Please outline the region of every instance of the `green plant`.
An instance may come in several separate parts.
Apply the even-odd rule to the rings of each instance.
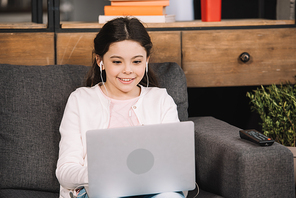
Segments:
[[[296,123],[296,84],[286,83],[287,84],[275,85],[271,85],[266,87],[262,86],[256,90],[253,90],[253,92],[248,92],[246,96],[250,98],[251,109],[259,114],[262,121],[262,129],[264,134],[269,137],[273,139],[279,143],[286,146],[291,146],[295,147],[296,137],[296,131],[295,127]]]

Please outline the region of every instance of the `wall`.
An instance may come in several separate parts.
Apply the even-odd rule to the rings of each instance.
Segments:
[[[110,5],[110,1],[104,0],[73,0],[74,7],[73,14],[73,20],[71,21],[80,21],[91,22],[98,21],[98,16],[104,14],[104,6],[106,5]]]
[[[282,20],[291,19],[289,20],[295,19],[295,13],[294,15],[295,9],[295,0],[277,0],[277,18],[278,20]]]

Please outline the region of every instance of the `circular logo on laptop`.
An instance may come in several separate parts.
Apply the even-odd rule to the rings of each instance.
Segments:
[[[143,174],[149,171],[153,167],[154,163],[154,158],[153,154],[149,151],[145,149],[136,149],[129,154],[127,158],[127,165],[130,171],[131,171],[136,174]]]

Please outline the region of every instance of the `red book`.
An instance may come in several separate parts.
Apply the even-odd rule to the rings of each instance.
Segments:
[[[127,16],[138,16],[157,15],[165,15],[165,7],[163,6],[106,6],[104,7],[105,15],[108,16],[120,15]]]

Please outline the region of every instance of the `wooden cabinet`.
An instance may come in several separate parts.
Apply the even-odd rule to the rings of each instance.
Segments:
[[[188,87],[213,87],[266,85],[288,81],[294,82],[294,77],[296,73],[296,31],[295,20],[223,20],[220,22],[210,22],[208,23],[199,21],[156,24],[144,24],[150,35],[153,43],[153,47],[150,62],[177,62],[183,69],[187,79]],[[0,32],[0,63],[31,65],[66,64],[92,65],[93,59],[93,39],[103,24],[96,23],[63,23],[60,28],[53,32],[39,32],[41,27],[30,24],[27,27],[32,29],[32,32],[23,32],[26,26],[23,23],[18,26],[20,32],[15,31],[16,24],[9,26],[0,24],[0,30],[8,31],[9,27],[16,32],[6,33]],[[250,60],[244,63],[238,58],[243,52],[247,52],[250,56]]]
[[[293,81],[296,74],[296,28],[292,26],[289,28],[280,28],[275,26],[286,26],[295,24],[295,20],[269,20],[254,19],[250,20],[223,20],[220,22],[213,22],[207,23],[198,21],[186,22],[180,22],[160,24],[144,24],[148,29],[154,46],[150,62],[177,62],[183,69],[187,79],[188,87],[215,87],[264,85],[284,82],[288,80]],[[81,64],[91,65],[91,47],[87,47],[90,43],[90,39],[95,35],[91,33],[58,33],[57,38],[57,49],[58,63]],[[66,23],[62,25],[63,30],[79,28],[101,28],[102,24],[86,23]],[[250,56],[250,60],[245,63],[238,58],[243,52],[247,52]]]
[[[296,74],[296,28],[287,28],[283,29],[249,29],[227,30],[183,31],[182,34],[182,66],[187,78],[188,87],[207,87],[230,86],[237,86],[264,85],[283,82],[287,80],[294,81],[293,79]],[[243,52],[247,52],[250,56],[250,60],[244,63],[239,57]]]

